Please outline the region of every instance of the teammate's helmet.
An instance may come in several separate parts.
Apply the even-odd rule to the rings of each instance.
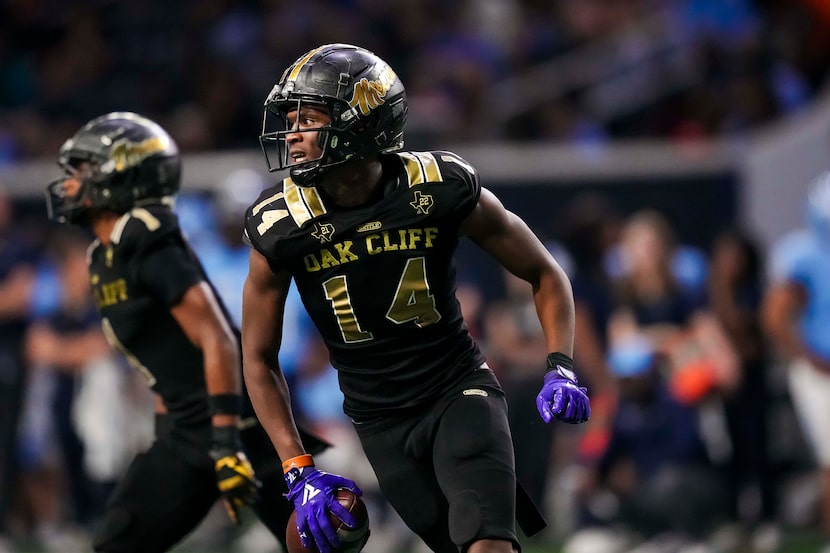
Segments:
[[[59,152],[58,164],[68,175],[49,184],[46,194],[49,219],[61,222],[82,222],[90,210],[103,209],[124,213],[135,206],[156,203],[176,194],[180,189],[181,161],[177,146],[167,132],[154,122],[138,114],[127,112],[113,112],[91,120],[62,145]],[[81,184],[79,190],[70,197],[66,192],[66,178],[78,178]],[[84,163],[89,164],[84,171],[75,172]]]
[[[806,212],[808,226],[822,244],[830,248],[830,172],[826,172],[818,176],[811,184],[807,195]]]
[[[388,64],[371,52],[349,44],[329,44],[309,51],[288,67],[265,101],[263,124],[260,140],[270,172],[290,167],[291,178],[300,186],[312,186],[327,170],[351,160],[362,159],[375,154],[394,151],[403,147],[403,134],[408,109],[404,86]],[[290,133],[287,112],[300,109],[304,105],[324,106],[331,119],[330,124],[316,130],[322,154],[319,158],[291,165],[289,161],[286,135]],[[275,149],[276,157],[268,153]]]

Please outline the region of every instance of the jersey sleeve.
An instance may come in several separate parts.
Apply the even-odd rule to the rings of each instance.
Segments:
[[[200,266],[180,240],[176,240],[174,236],[170,236],[164,241],[155,245],[143,258],[140,262],[139,277],[141,281],[159,301],[169,306],[176,305],[188,289],[204,280]]]
[[[454,196],[453,200],[456,206],[456,213],[459,219],[465,218],[477,205],[481,192],[480,176],[477,170],[463,158],[452,152],[446,151],[436,151],[432,154],[437,161],[444,182],[456,184],[452,189]]]
[[[194,285],[205,280],[204,272],[198,260],[186,244],[177,220],[175,214],[164,208],[157,209],[134,209],[124,228],[121,241],[132,253],[133,272],[141,285],[146,287],[151,295],[165,305],[172,306],[179,302],[186,291]]]
[[[279,234],[274,227],[279,221],[287,216],[281,185],[264,190],[255,202],[246,210],[244,219],[243,242],[269,259],[273,258],[274,242]]]

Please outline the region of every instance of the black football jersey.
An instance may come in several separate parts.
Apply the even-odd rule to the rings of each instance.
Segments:
[[[200,349],[193,345],[171,314],[170,309],[180,300],[187,289],[200,282],[208,280],[200,263],[181,232],[176,216],[167,206],[136,207],[119,219],[111,235],[111,243],[106,246],[94,241],[89,250],[89,272],[95,300],[101,314],[103,330],[108,340],[146,379],[149,385],[162,399],[168,411],[171,426],[189,426],[208,425],[210,420],[202,353]]]
[[[476,206],[481,190],[477,173],[467,162],[451,152],[404,152],[382,156],[386,186],[382,198],[365,206],[347,208],[336,206],[317,188],[299,187],[289,178],[264,192],[246,213],[246,240],[267,258],[273,270],[288,270],[294,279],[308,313],[327,344],[344,393],[346,414],[358,420],[372,417],[392,409],[413,406],[432,399],[485,361],[464,323],[455,293],[455,270],[453,256],[458,244],[460,223]]]

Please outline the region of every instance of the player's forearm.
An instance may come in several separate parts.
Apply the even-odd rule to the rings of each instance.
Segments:
[[[248,360],[246,355],[246,360],[244,364],[244,378],[250,398],[258,419],[269,436],[280,458],[285,460],[305,453],[296,426],[291,409],[288,387],[281,372],[273,373],[265,361]]]
[[[242,391],[240,371],[240,360],[236,342],[228,339],[216,339],[207,342],[203,350],[206,384],[208,395],[215,397],[224,397],[241,396]],[[230,412],[214,413],[212,420],[214,426],[226,426],[238,423],[239,414]],[[219,411],[234,411],[227,407]]]
[[[572,289],[569,281],[562,269],[557,266],[543,272],[533,287],[534,298],[541,325],[543,329],[549,352],[560,352],[569,356],[573,355],[574,332],[575,322],[575,310]]]

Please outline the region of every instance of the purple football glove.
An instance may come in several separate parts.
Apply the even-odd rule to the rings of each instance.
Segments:
[[[330,553],[340,546],[340,541],[329,517],[329,511],[351,528],[357,526],[354,517],[336,499],[336,491],[344,487],[360,497],[362,493],[354,481],[340,476],[324,472],[311,466],[300,468],[294,468],[285,473],[285,479],[288,489],[287,497],[294,502],[298,530],[303,546],[307,548],[315,548],[321,553]]]
[[[567,363],[557,359],[556,354],[551,354],[548,358],[548,371],[545,375],[543,386],[536,399],[537,409],[542,419],[548,424],[553,418],[572,424],[577,424],[587,421],[591,415],[590,403],[585,386],[579,388],[577,378],[571,369],[565,366]],[[562,354],[563,360],[567,358]]]

